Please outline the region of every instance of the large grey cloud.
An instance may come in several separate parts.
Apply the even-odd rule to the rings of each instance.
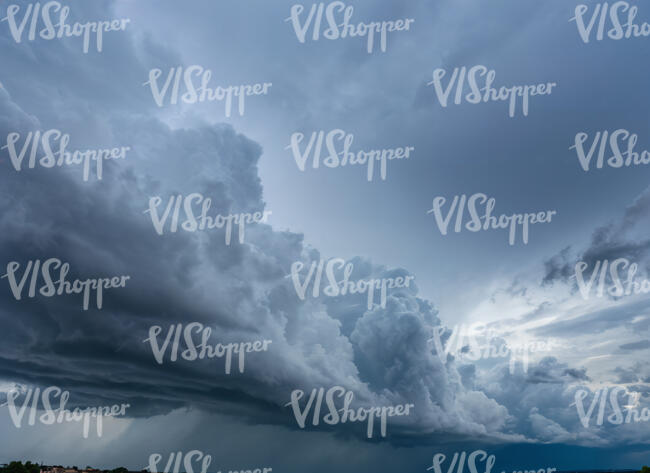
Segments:
[[[69,262],[77,275],[131,274],[128,288],[107,293],[104,309],[82,312],[77,297],[14,301],[4,278],[0,290],[0,314],[5,339],[0,348],[0,377],[7,381],[43,386],[53,384],[72,390],[74,403],[93,404],[125,400],[133,406],[128,415],[142,419],[188,407],[234,417],[238,421],[296,428],[286,404],[291,390],[341,385],[355,391],[358,401],[368,404],[415,403],[417,414],[391,425],[389,431],[394,442],[436,444],[442,435],[464,440],[599,443],[622,441],[620,436],[580,432],[571,399],[570,386],[589,380],[586,369],[546,358],[523,376],[510,375],[502,364],[487,372],[451,359],[443,364],[427,343],[430,327],[441,324],[434,304],[418,295],[417,287],[391,293],[385,309],[364,310],[364,296],[299,300],[288,276],[293,261],[311,262],[326,256],[305,244],[302,235],[265,226],[249,226],[244,245],[224,246],[224,232],[156,235],[145,211],[149,196],[200,192],[213,198],[213,212],[256,211],[266,207],[258,167],[264,149],[233,127],[198,118],[186,126],[170,127],[167,111],[157,111],[143,83],[149,68],[180,63],[182,57],[159,38],[126,34],[108,40],[103,54],[80,57],[76,43],[14,44],[4,30],[0,36],[7,68],[22,74],[0,75],[0,138],[11,132],[58,127],[72,135],[74,147],[129,144],[133,149],[125,161],[107,164],[102,182],[82,182],[77,169],[38,169],[13,172],[5,151],[1,154],[0,261],[23,261],[54,256]],[[236,341],[264,337],[274,340],[269,352],[248,357],[245,374],[226,376],[209,361],[156,365],[144,340],[149,325],[200,321],[215,328],[215,340]],[[647,212],[647,199],[642,198],[628,210],[619,228],[600,230],[594,237],[592,257],[625,250],[619,235]],[[356,279],[410,274],[361,257],[353,259]],[[113,16],[111,1],[84,6],[84,17]],[[524,34],[533,26],[518,19],[533,18],[520,7],[513,23]],[[344,58],[348,64],[375,60],[360,52]],[[643,257],[646,243],[629,243],[630,255]],[[309,86],[291,98],[298,108],[310,91]],[[444,58],[452,65],[472,58],[453,54]],[[548,274],[567,274],[564,260]],[[382,14],[402,14],[404,7]],[[353,436],[362,435],[361,429],[353,427]],[[316,116],[322,109],[316,107],[308,109]],[[487,12],[472,12],[478,19]]]
[[[3,114],[9,117],[0,135],[55,126],[71,134],[75,145],[92,143],[93,131],[98,142],[131,145],[132,151],[122,163],[108,163],[101,182],[81,182],[75,169],[10,169],[6,153],[1,183],[7,198],[2,201],[2,260],[8,262],[53,257],[71,263],[71,277],[101,274],[130,274],[127,288],[107,293],[103,310],[80,311],[78,298],[67,297],[14,300],[7,284],[3,285],[0,307],[7,340],[3,345],[0,372],[5,380],[45,386],[52,384],[72,391],[74,403],[101,403],[120,398],[131,403],[130,416],[149,416],[187,405],[241,415],[251,420],[295,425],[285,405],[292,389],[340,385],[355,391],[358,401],[367,404],[415,403],[419,413],[402,423],[424,434],[443,431],[480,435],[498,432],[508,411],[480,393],[466,390],[458,382],[453,367],[443,366],[426,343],[428,326],[439,323],[433,305],[416,297],[417,289],[391,292],[385,309],[364,310],[364,295],[299,301],[288,276],[291,263],[301,259],[308,263],[321,257],[316,250],[305,248],[299,234],[272,231],[269,226],[249,226],[244,245],[225,246],[223,232],[156,235],[145,210],[150,196],[200,192],[213,199],[213,211],[222,213],[263,210],[264,204],[257,166],[262,149],[227,125],[207,125],[173,130],[152,116],[143,116],[141,99],[122,96],[115,102],[113,92],[121,88],[116,83],[133,84],[137,72],[146,70],[137,56],[150,52],[129,47],[129,39],[122,39],[120,70],[111,71],[119,82],[96,72],[114,61],[110,53],[79,64],[73,81],[33,84],[43,98],[56,96],[65,107],[51,103],[31,117],[8,91],[18,84],[10,82],[1,93]],[[150,324],[166,325],[197,320],[216,329],[220,341],[235,341],[264,337],[274,340],[270,352],[248,359],[245,375],[225,376],[208,362],[156,365],[145,340]],[[409,274],[355,259],[353,279],[386,277]],[[101,85],[99,80],[112,83],[105,94],[80,93],[79,83]],[[75,57],[67,44],[51,46],[64,57]],[[51,60],[37,67],[54,71],[65,66]],[[74,141],[89,127],[83,142]],[[86,14],[110,13],[108,8]]]

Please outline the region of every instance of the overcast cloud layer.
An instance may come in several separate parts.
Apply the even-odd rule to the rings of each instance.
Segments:
[[[426,471],[434,454],[483,449],[497,456],[496,468],[637,468],[649,459],[650,423],[582,425],[575,404],[576,390],[587,390],[586,409],[598,388],[618,386],[638,395],[636,408],[650,407],[650,301],[647,294],[583,298],[574,272],[577,262],[587,263],[586,279],[597,262],[625,258],[638,264],[638,278],[650,278],[650,191],[647,166],[582,171],[572,146],[576,133],[624,128],[639,135],[638,150],[650,149],[648,38],[582,43],[572,18],[576,3],[522,1],[394,2],[354,4],[357,21],[415,18],[412,31],[390,34],[387,51],[368,54],[362,39],[299,43],[288,21],[292,2],[232,1],[69,1],[72,20],[130,18],[126,31],[106,33],[102,52],[83,53],[80,38],[14,42],[7,21],[0,23],[0,137],[58,128],[71,136],[71,150],[131,146],[125,159],[105,162],[102,180],[82,181],[80,166],[14,170],[7,148],[0,150],[0,263],[20,262],[56,258],[71,264],[69,279],[129,274],[127,287],[105,291],[103,309],[82,310],[82,296],[15,298],[6,277],[0,280],[0,403],[11,389],[56,386],[71,392],[70,407],[130,403],[125,417],[105,420],[103,437],[82,439],[78,423],[14,427],[6,405],[0,409],[0,462],[27,458],[52,464],[142,469],[150,454],[199,449],[214,456],[211,471],[268,466],[279,472]],[[505,103],[440,107],[429,83],[433,69],[478,65],[496,69],[497,85],[558,82],[556,93],[532,99],[529,117],[509,117]],[[430,210],[432,197],[479,193],[496,198],[498,214],[556,209],[552,224],[531,226],[529,244],[508,245],[507,231],[439,233]],[[247,97],[245,114],[225,117],[222,103],[156,106],[146,82],[152,69],[194,64],[213,70],[211,84],[273,83],[267,96]],[[366,181],[364,166],[299,170],[288,146],[292,133],[339,128],[355,134],[354,150],[414,146],[411,160],[389,162],[387,180]],[[390,418],[387,438],[366,439],[364,422],[299,429],[288,403],[293,390],[336,386],[354,391],[357,406],[415,405],[412,415]],[[221,359],[156,363],[149,342],[149,327],[199,322],[212,328],[212,344],[271,339],[269,351],[247,354],[244,373],[225,374]],[[157,234],[147,211],[150,197],[197,193],[212,198],[211,215],[270,210],[269,222],[247,225],[244,243],[225,244],[225,229]],[[365,294],[298,298],[291,276],[291,265],[300,261],[305,267],[327,258],[344,258],[355,267],[350,280],[413,277],[410,287],[389,290],[385,306],[367,307]],[[527,369],[504,358],[473,360],[458,355],[440,358],[431,339],[436,332],[447,342],[455,325],[481,322],[511,347],[525,340],[545,340],[553,349],[532,353]],[[650,22],[650,6],[636,1],[640,20]]]

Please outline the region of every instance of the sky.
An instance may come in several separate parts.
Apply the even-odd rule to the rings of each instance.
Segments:
[[[622,282],[634,264],[638,283],[650,278],[649,165],[597,168],[597,133],[627,130],[617,143],[626,151],[625,136],[637,135],[636,154],[650,149],[649,36],[596,40],[600,20],[609,32],[611,16],[595,17],[589,42],[583,41],[575,16],[581,1],[440,0],[323,3],[352,8],[351,24],[413,19],[408,30],[388,32],[384,52],[378,36],[369,54],[366,38],[325,39],[326,19],[317,41],[308,27],[304,43],[291,20],[292,10],[303,27],[313,4],[280,1],[71,0],[50,5],[52,13],[69,6],[68,24],[128,18],[124,28],[103,33],[101,51],[92,32],[86,53],[82,37],[28,38],[32,19],[23,16],[36,2],[13,1],[0,4],[0,277],[0,463],[20,459],[55,464],[143,470],[154,453],[162,455],[161,468],[172,452],[199,451],[212,457],[208,472],[264,468],[279,472],[428,471],[438,452],[446,455],[442,468],[450,473],[453,454],[481,450],[496,458],[493,470],[635,468],[650,462],[650,421],[612,423],[613,397],[626,411],[650,408],[650,291],[626,294],[598,290],[602,265],[604,288],[615,283],[610,266],[618,260]],[[291,405],[292,393],[303,391],[302,410],[312,389],[339,387],[353,393],[355,409],[414,404],[410,415],[389,417],[386,435],[366,436],[366,422],[300,425]],[[495,88],[555,83],[551,94],[530,96],[528,114],[509,115],[507,101],[455,104],[456,88],[444,107],[432,83],[437,69],[446,70],[441,85],[446,88],[455,68],[479,66],[495,71]],[[11,402],[21,407],[30,393],[56,386],[69,393],[68,409],[128,403],[124,415],[104,418],[102,435],[83,436],[81,422],[15,422]],[[377,168],[369,182],[366,164],[315,168],[309,153],[303,171],[291,144],[302,133],[296,150],[305,154],[311,135],[334,130],[352,134],[350,152],[412,147],[409,158],[388,160],[385,181]],[[210,345],[269,340],[268,350],[246,353],[244,370],[235,354],[228,374],[223,359],[155,360],[170,326],[194,322],[211,328]],[[235,97],[229,115],[224,101],[155,103],[171,69],[195,65],[211,71],[208,88],[270,83],[265,94],[246,96],[242,114]],[[527,244],[518,232],[511,246],[506,229],[455,232],[456,216],[448,213],[455,196],[495,198],[494,216],[555,211],[550,222],[530,225]],[[209,216],[269,211],[263,222],[247,222],[243,235],[235,223],[229,242],[224,228],[189,231],[155,227],[173,196],[196,194],[211,201]],[[124,285],[104,290],[101,308],[93,291],[85,311],[82,294],[28,297],[31,279],[24,268],[54,258],[69,264],[68,280],[129,275]],[[50,130],[69,135],[68,151],[128,147],[123,158],[104,161],[100,180],[93,167],[85,180],[82,165],[28,167],[31,152],[44,156],[44,145],[23,146],[29,132]],[[347,263],[350,281],[408,278],[410,285],[387,289],[384,301],[377,292],[369,307],[366,294],[329,295],[325,270],[317,292],[307,273],[322,260],[342,263],[333,267],[339,281]],[[442,354],[435,342],[450,348],[460,329],[481,324],[480,343],[512,350],[527,342],[544,345],[513,365],[506,356],[473,357],[472,340]],[[650,7],[641,1],[617,2],[622,23],[636,7],[635,25],[650,23]],[[584,170],[574,145],[579,132],[587,134],[584,150],[595,149],[589,170]],[[446,235],[437,223],[435,198],[444,197],[440,218],[451,217]],[[585,0],[587,25],[600,2]],[[156,347],[150,341],[153,326],[161,327]],[[18,171],[12,149],[25,156]],[[149,82],[155,69],[161,72],[154,88]],[[592,405],[591,421],[580,420]],[[615,152],[605,146],[605,161]]]

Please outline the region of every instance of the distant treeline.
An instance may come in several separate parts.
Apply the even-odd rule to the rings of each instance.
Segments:
[[[40,473],[41,469],[47,469],[52,467],[41,465],[28,461],[23,464],[21,461],[13,461],[6,465],[1,467],[0,468],[0,473]],[[130,471],[122,466],[111,470],[100,470],[105,473],[127,473]],[[71,469],[81,471],[75,466],[66,466],[65,469]],[[86,467],[86,470],[90,470],[92,467]],[[650,472],[643,472],[645,473],[650,473]]]
[[[13,461],[4,466],[0,466],[0,473],[40,473],[42,467],[44,469],[50,468],[28,461],[24,464],[19,461]],[[119,467],[111,470],[99,470],[103,473],[130,473],[128,469],[123,467]],[[650,473],[650,467],[644,465],[638,473]],[[81,471],[75,466],[69,467],[69,466],[64,469],[71,469]],[[85,470],[91,470],[91,467],[87,466]]]

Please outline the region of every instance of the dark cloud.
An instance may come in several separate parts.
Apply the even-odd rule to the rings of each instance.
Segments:
[[[440,324],[432,304],[417,297],[417,286],[391,291],[385,308],[365,309],[365,295],[299,300],[289,277],[291,263],[302,259],[308,266],[320,253],[304,247],[301,235],[273,231],[269,225],[247,227],[245,244],[224,245],[224,230],[192,234],[183,232],[157,235],[145,211],[150,197],[199,192],[213,199],[213,213],[253,212],[265,209],[257,166],[262,148],[227,125],[208,125],[174,130],[154,119],[115,114],[102,120],[111,130],[111,142],[133,144],[133,152],[121,163],[107,163],[103,180],[86,184],[70,169],[27,169],[17,172],[7,167],[0,179],[6,197],[0,205],[3,217],[0,259],[25,264],[29,260],[55,257],[71,264],[70,278],[120,274],[131,276],[126,288],[106,292],[103,310],[81,310],[78,296],[15,300],[4,279],[0,302],[7,337],[0,351],[0,375],[7,380],[28,385],[56,385],[71,392],[73,405],[94,405],[117,400],[131,404],[128,417],[148,417],[191,406],[241,417],[243,421],[278,423],[297,428],[285,405],[292,390],[342,385],[355,392],[358,403],[369,405],[415,403],[418,414],[395,424],[391,430],[398,437],[402,428],[425,434],[444,431],[472,436],[500,432],[508,409],[461,384],[453,366],[443,366],[427,345],[428,326]],[[196,321],[212,327],[219,342],[234,342],[263,338],[274,341],[268,353],[248,356],[245,374],[225,375],[219,363],[207,361],[156,364],[146,340],[150,325],[167,326]],[[32,130],[33,123],[4,90],[1,94],[4,113],[16,116],[0,131],[0,136]],[[406,270],[385,268],[355,257],[351,280],[407,276]],[[64,121],[83,120],[72,105]]]
[[[643,341],[634,342],[621,345],[620,348],[623,350],[641,350],[645,349],[650,348],[650,340],[641,340]]]
[[[386,56],[365,54],[362,41],[340,50],[322,41],[310,49],[297,43],[288,27],[268,40],[288,11],[268,2],[257,6],[253,19],[249,5],[229,5],[225,15],[222,3],[203,2],[194,10],[166,1],[140,15],[138,28],[106,39],[103,53],[83,55],[74,40],[14,44],[5,27],[0,30],[3,65],[0,94],[0,134],[57,128],[71,135],[71,148],[124,145],[133,148],[124,161],[106,163],[103,181],[82,182],[79,168],[13,170],[6,149],[0,152],[0,262],[55,258],[71,263],[71,278],[129,274],[127,287],[106,292],[103,310],[82,311],[79,296],[14,300],[6,279],[0,279],[0,317],[4,342],[0,347],[0,380],[32,386],[56,385],[71,391],[71,407],[128,401],[128,431],[114,442],[129,451],[129,462],[138,463],[135,446],[157,451],[156,435],[169,450],[208,441],[221,427],[236,439],[249,438],[248,425],[265,431],[274,446],[294,445],[303,471],[342,471],[331,453],[353,441],[356,449],[342,461],[354,462],[359,449],[375,461],[360,424],[309,430],[328,447],[317,455],[324,463],[313,469],[310,450],[286,406],[292,390],[340,385],[354,391],[359,405],[416,404],[415,414],[389,424],[390,453],[402,447],[450,448],[457,443],[559,442],[593,444],[629,442],[617,429],[582,432],[571,400],[577,385],[592,381],[586,370],[550,356],[532,364],[528,372],[511,373],[501,361],[487,369],[450,358],[442,362],[427,343],[431,327],[441,326],[437,308],[420,291],[420,279],[408,288],[390,291],[385,307],[366,308],[364,295],[299,299],[289,277],[291,264],[300,260],[307,265],[327,257],[323,249],[310,247],[301,233],[278,230],[273,223],[247,227],[245,244],[224,245],[224,230],[157,235],[145,211],[150,197],[199,192],[212,198],[212,213],[279,211],[267,205],[259,169],[263,156],[283,173],[276,138],[267,143],[222,120],[213,109],[157,108],[144,84],[151,68],[215,61],[220,81],[267,74],[278,92],[259,106],[271,135],[279,122],[285,128],[353,125],[371,139],[395,139],[395,130],[424,144],[422,158],[391,187],[368,189],[369,207],[355,184],[349,193],[333,193],[331,181],[312,189],[323,210],[313,218],[334,227],[343,241],[364,234],[328,217],[339,201],[364,212],[356,221],[380,234],[368,220],[367,207],[390,226],[387,241],[396,231],[419,265],[428,254],[409,240],[422,232],[393,222],[390,217],[409,213],[404,196],[422,197],[449,184],[459,193],[485,176],[496,189],[504,178],[533,176],[546,187],[540,168],[561,180],[572,174],[533,156],[502,173],[502,154],[529,152],[530,134],[554,118],[561,106],[540,107],[540,122],[509,121],[506,129],[521,140],[498,140],[487,161],[485,145],[502,123],[492,119],[487,105],[471,115],[463,108],[462,125],[453,131],[445,127],[461,114],[423,105],[433,97],[423,84],[434,66],[452,67],[487,61],[500,65],[498,79],[509,84],[533,72],[552,77],[535,64],[511,63],[513,43],[529,55],[528,40],[550,25],[566,24],[565,9],[552,4],[514,5],[504,1],[457,11],[430,5],[359,5],[359,19],[418,15],[413,36],[395,37]],[[149,326],[196,322],[211,326],[215,343],[267,338],[273,341],[269,352],[248,355],[245,372],[225,375],[221,360],[156,364],[146,340]],[[577,253],[586,261],[624,256],[641,261],[647,257],[648,241],[639,229],[649,210],[647,191],[628,208],[619,223],[598,228],[589,248]],[[604,309],[581,319],[562,320],[538,332],[562,335],[596,333],[640,314],[641,305],[616,310]],[[117,17],[121,11],[142,12],[142,2],[73,2],[78,18]],[[352,280],[413,275],[407,269],[384,265],[376,258],[355,256]],[[567,246],[547,262],[544,283],[569,280],[576,257]],[[462,265],[472,259],[437,242],[432,266],[449,280],[444,262]],[[617,369],[621,382],[645,383],[650,378],[644,366]],[[532,291],[516,277],[499,296],[530,299]],[[592,88],[577,91],[588,103],[611,79],[597,74]],[[544,300],[518,321],[531,320],[555,308]],[[476,31],[475,24],[494,24],[503,18],[517,42],[497,28]],[[521,257],[480,248],[477,252],[517,265]],[[287,188],[292,210],[312,197]],[[469,299],[471,291],[459,284],[455,293],[441,291],[446,298]],[[220,452],[241,451],[245,442],[229,441]],[[381,454],[375,462],[404,468],[388,454]],[[281,49],[293,62],[270,60]],[[238,58],[235,44],[250,50],[245,60]],[[627,352],[643,346],[637,342],[620,345]],[[176,24],[192,24],[196,37]],[[553,204],[551,196],[539,194],[544,205]],[[165,417],[179,433],[169,435]],[[551,41],[564,47],[564,33]],[[430,44],[456,45],[432,51]],[[467,140],[468,128],[481,133]],[[384,206],[376,197],[396,200]]]
[[[640,265],[649,264],[646,260],[650,246],[650,239],[643,238],[639,239],[633,232],[635,227],[647,225],[647,219],[645,218],[650,211],[650,187],[636,198],[634,202],[626,208],[622,218],[617,222],[598,227],[592,234],[590,245],[585,249],[572,255],[570,247],[565,248],[544,263],[545,269],[543,284],[549,284],[557,281],[568,282],[575,273],[575,264],[580,261],[586,262],[589,268],[593,268],[596,262],[607,260],[612,261],[619,258],[625,258]]]

